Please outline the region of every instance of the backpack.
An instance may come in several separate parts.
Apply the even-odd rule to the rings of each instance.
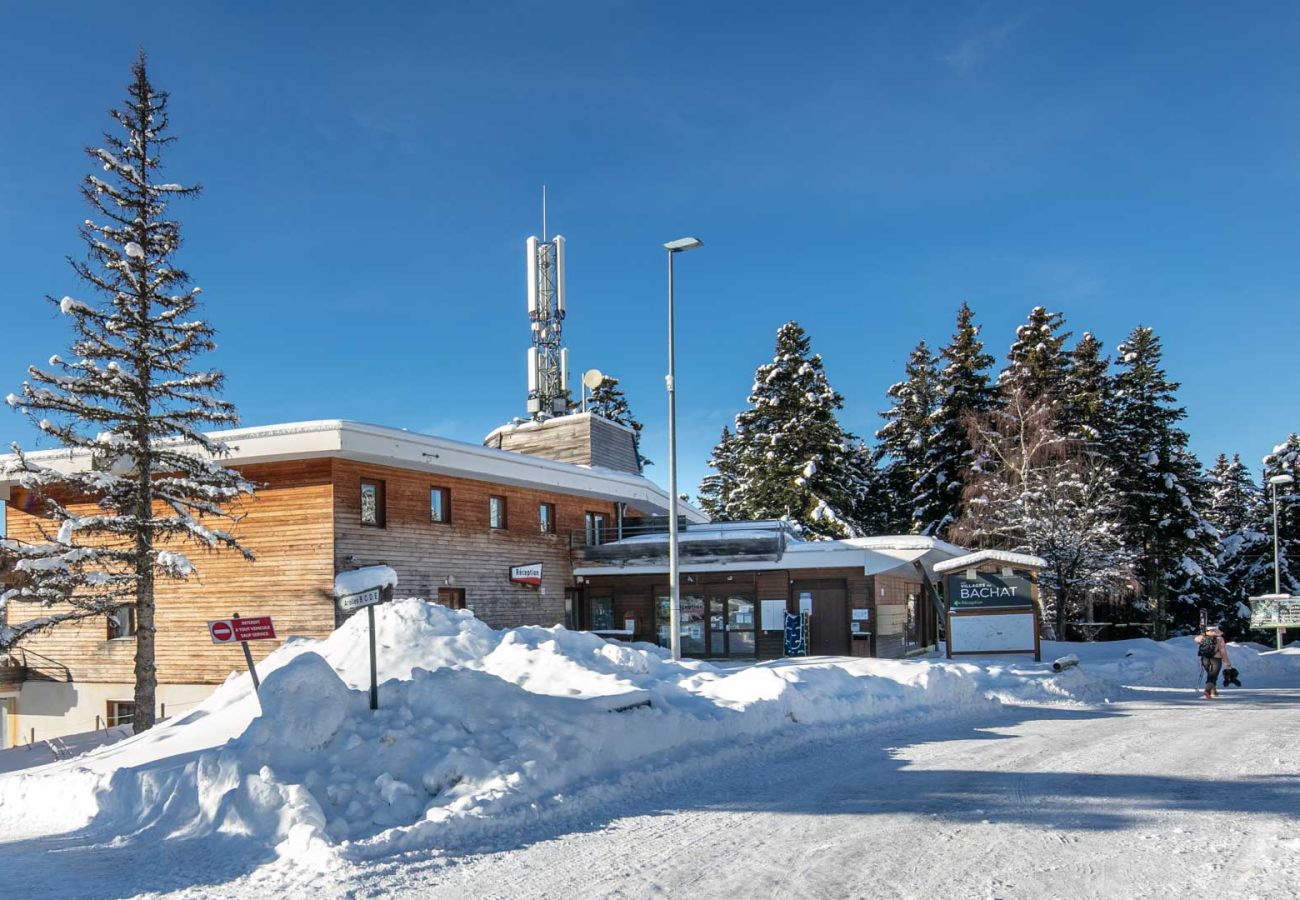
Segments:
[[[1211,659],[1216,657],[1218,650],[1218,639],[1216,636],[1204,635],[1198,646],[1198,655],[1203,660]]]

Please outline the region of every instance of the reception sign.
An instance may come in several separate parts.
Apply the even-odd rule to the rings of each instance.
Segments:
[[[948,607],[952,610],[997,608],[1008,607],[1028,607],[1033,605],[1032,581],[1023,575],[1005,575],[987,572],[977,572],[974,579],[967,578],[964,572],[948,575],[946,586]]]

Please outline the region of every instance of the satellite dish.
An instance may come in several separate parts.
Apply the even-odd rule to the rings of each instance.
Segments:
[[[605,378],[604,374],[597,369],[590,369],[583,373],[582,378],[583,385],[590,390],[595,390]]]

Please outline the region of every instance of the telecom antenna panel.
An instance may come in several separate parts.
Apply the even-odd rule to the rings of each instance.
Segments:
[[[562,327],[565,316],[565,286],[564,269],[565,239],[558,235],[548,240],[543,232],[543,238],[529,237],[526,242],[527,284],[527,303],[532,335],[532,345],[528,351],[528,412],[536,421],[567,413],[568,408],[567,383],[568,358],[567,349],[562,346]]]

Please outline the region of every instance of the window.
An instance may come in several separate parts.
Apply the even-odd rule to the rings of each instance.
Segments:
[[[539,528],[541,533],[549,534],[554,533],[556,529],[554,504],[550,503],[539,503]]]
[[[362,525],[382,528],[386,527],[386,515],[385,484],[382,480],[362,479],[360,486],[360,520]]]
[[[492,529],[507,529],[507,502],[505,496],[491,496],[489,499],[489,524]]]
[[[593,597],[591,603],[592,631],[614,631],[614,602],[612,597]]]
[[[457,610],[466,608],[466,602],[465,589],[461,588],[441,587],[437,590],[438,603],[448,608]]]
[[[434,487],[430,489],[430,521],[436,523],[448,523],[450,519],[450,494],[449,489]]]
[[[585,525],[586,545],[591,546],[599,545],[605,542],[607,517],[604,513],[587,512],[585,516]]]
[[[125,701],[109,700],[107,704],[107,727],[132,723],[136,704],[132,701]]]
[[[134,637],[136,633],[135,605],[125,604],[115,608],[107,614],[107,640],[116,640]]]

